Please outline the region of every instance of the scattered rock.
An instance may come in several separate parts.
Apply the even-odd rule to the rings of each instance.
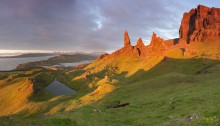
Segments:
[[[115,102],[117,103],[107,106],[106,108],[115,108],[124,107],[130,104],[131,103],[120,103],[120,101]]]
[[[189,122],[199,118],[199,116],[195,114],[191,114],[193,115],[188,115],[186,119],[186,121],[188,121]]]
[[[169,106],[171,110],[175,109],[175,102],[173,98],[170,98],[169,105]]]
[[[103,112],[99,109],[94,109],[93,112]]]
[[[12,120],[14,119],[14,118],[7,116],[0,116],[0,118],[4,119],[3,118],[5,119]]]

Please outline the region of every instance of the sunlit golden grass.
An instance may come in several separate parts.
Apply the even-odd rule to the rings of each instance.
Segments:
[[[68,111],[73,109],[76,108],[83,106],[88,105],[92,103],[94,103],[103,98],[104,98],[105,95],[111,92],[112,92],[117,89],[117,87],[113,85],[109,84],[104,84],[100,86],[91,93],[88,94],[80,98],[81,99],[73,100],[71,101],[70,105],[68,105],[65,109],[65,111]]]
[[[21,107],[28,103],[28,98],[32,93],[32,84],[26,79],[28,78],[19,78],[16,83],[10,83],[5,86],[5,87],[0,89],[0,115],[4,115],[11,114],[19,112]]]

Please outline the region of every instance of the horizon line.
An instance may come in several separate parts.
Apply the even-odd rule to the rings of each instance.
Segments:
[[[18,54],[29,53],[57,53],[55,52],[62,53],[98,53],[105,52],[110,53],[114,52],[113,50],[105,51],[82,51],[84,52],[80,51],[71,51],[57,50],[19,50],[15,49],[17,50],[13,49],[0,49],[0,54],[13,54],[20,53]]]

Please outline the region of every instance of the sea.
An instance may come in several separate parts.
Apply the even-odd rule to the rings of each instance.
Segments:
[[[45,60],[51,57],[54,57],[52,56],[42,56],[40,57],[35,57],[19,58],[0,58],[0,71],[7,71],[15,69],[19,64],[21,64],[25,63],[38,61]]]
[[[46,60],[49,58],[54,57],[54,55],[52,55],[50,56],[33,57],[19,58],[0,58],[0,71],[9,71],[14,69],[20,64],[31,62]],[[74,66],[80,64],[90,63],[94,60],[84,60],[84,61],[69,63],[61,63],[56,65],[62,65],[60,66],[67,67]]]

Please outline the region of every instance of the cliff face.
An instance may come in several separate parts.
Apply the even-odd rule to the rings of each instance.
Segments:
[[[179,32],[180,39],[184,39],[185,40],[189,43],[195,41],[202,41],[200,42],[206,41],[218,39],[220,38],[220,8],[211,8],[201,5],[200,4],[197,8],[193,9],[186,13],[184,13]]]

